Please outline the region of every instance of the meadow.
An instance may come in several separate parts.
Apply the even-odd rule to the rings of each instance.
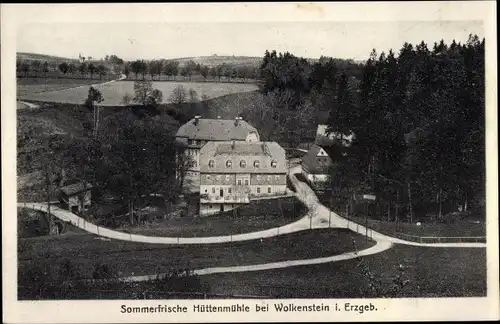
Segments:
[[[88,79],[66,78],[17,78],[17,97],[22,98],[28,97],[32,95],[44,92],[58,91],[71,88],[93,84],[105,82],[105,81],[98,79]]]
[[[32,263],[43,262],[55,272],[57,272],[57,266],[66,259],[70,259],[73,264],[77,266],[85,277],[89,277],[96,262],[110,266],[119,276],[140,275],[163,273],[171,269],[194,269],[218,266],[232,266],[258,264],[263,263],[324,257],[365,249],[374,245],[375,241],[365,241],[361,235],[345,229],[325,229],[309,230],[267,238],[238,242],[215,244],[169,245],[140,243],[114,240],[107,239],[88,234],[73,234],[54,236],[45,236],[29,238],[23,238],[18,241],[18,247],[19,269],[22,273],[32,267]]]
[[[163,92],[163,102],[167,103],[172,92],[177,86],[182,85],[188,92],[191,88],[196,91],[199,97],[206,95],[209,99],[234,93],[254,91],[258,89],[257,85],[253,84],[221,83],[185,82],[153,82],[153,87]],[[31,91],[18,92],[19,99],[47,102],[53,102],[77,104],[82,104],[87,96],[89,87],[84,85],[68,89],[40,92],[29,92]],[[133,90],[134,82],[117,81],[112,83],[93,85],[102,92],[104,100],[100,105],[107,106],[117,106],[122,104],[123,97],[128,94],[133,96],[134,92]]]

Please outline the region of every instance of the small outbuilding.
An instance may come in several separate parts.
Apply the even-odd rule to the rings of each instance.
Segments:
[[[68,185],[67,185],[60,188],[60,202],[62,203],[63,207],[73,212],[81,212],[87,209],[91,204],[91,193],[92,185],[88,183],[84,182],[80,182]]]
[[[324,148],[317,145],[313,145],[302,158],[302,172],[304,176],[312,185],[316,186],[316,185],[320,186],[326,184],[328,180],[329,176],[329,169],[332,165],[332,160],[331,158]]]

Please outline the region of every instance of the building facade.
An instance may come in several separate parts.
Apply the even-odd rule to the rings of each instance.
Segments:
[[[226,141],[224,142],[208,142],[200,151],[199,159],[200,163],[200,216],[205,216],[233,209],[243,204],[249,203],[252,197],[277,196],[286,194],[286,163],[285,150],[275,142],[258,142]]]
[[[83,211],[90,207],[91,203],[91,194],[92,184],[79,182],[70,185],[64,186],[60,188],[60,196],[59,194],[60,201],[63,207],[74,213]]]
[[[302,158],[302,173],[304,176],[311,184],[319,186],[323,185],[327,183],[329,179],[329,170],[332,165],[332,159],[323,147],[317,145],[313,145]]]
[[[234,120],[219,119],[207,119],[197,116],[180,127],[176,135],[176,143],[187,159],[188,162],[186,176],[189,180],[185,182],[191,185],[191,191],[198,191],[200,178],[199,176],[200,170],[200,151],[208,142],[233,141],[248,143],[257,142],[261,139],[256,129],[241,118],[237,116]]]

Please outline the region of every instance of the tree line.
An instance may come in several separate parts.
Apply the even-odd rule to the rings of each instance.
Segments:
[[[378,54],[374,48],[365,65],[354,68],[350,63],[341,67],[334,59],[324,58],[314,64],[288,53],[266,52],[261,67],[264,96],[289,93],[289,102],[276,110],[291,115],[306,104],[311,106],[318,118],[324,110],[329,133],[339,135],[337,149],[349,153],[337,155],[330,175],[331,185],[336,196],[351,197],[355,194],[372,193],[378,197],[377,212],[392,220],[398,215],[410,221],[426,215],[442,219],[444,214],[456,211],[483,211],[485,202],[485,168],[484,137],[485,133],[484,76],[484,39],[471,35],[466,43],[435,43],[431,50],[425,42],[415,45],[405,43],[397,55],[392,50]],[[354,134],[354,143],[347,149],[341,145],[343,138]]]
[[[137,60],[125,63],[123,67],[123,73],[129,78],[133,73],[135,81],[140,77],[144,80],[148,74],[152,80],[161,80],[162,75],[167,80],[175,80],[180,75],[186,80],[192,80],[193,75],[200,75],[205,82],[209,78],[220,81],[223,76],[228,82],[232,79],[250,80],[258,78],[258,68],[246,65],[239,66],[235,66],[225,63],[211,67],[189,60],[181,66],[180,62],[176,60],[153,60],[149,61],[141,60]]]
[[[73,78],[77,72],[81,78],[88,78],[92,79],[94,75],[98,75],[100,79],[106,76],[110,73],[110,69],[103,64],[91,63],[84,62],[80,63],[70,62],[62,62],[55,65],[52,62],[36,60],[18,60],[16,62],[16,73],[18,76],[29,77],[43,77],[47,78],[49,73],[53,72],[60,73],[64,76],[69,76]],[[49,75],[53,77],[53,74]]]

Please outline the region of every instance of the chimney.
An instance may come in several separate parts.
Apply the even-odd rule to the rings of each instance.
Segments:
[[[199,118],[200,120],[201,116],[195,116],[194,119],[194,124],[197,125],[199,124]]]
[[[235,122],[234,123],[236,127],[237,125],[238,127],[239,123],[240,118],[239,117],[235,117]]]

